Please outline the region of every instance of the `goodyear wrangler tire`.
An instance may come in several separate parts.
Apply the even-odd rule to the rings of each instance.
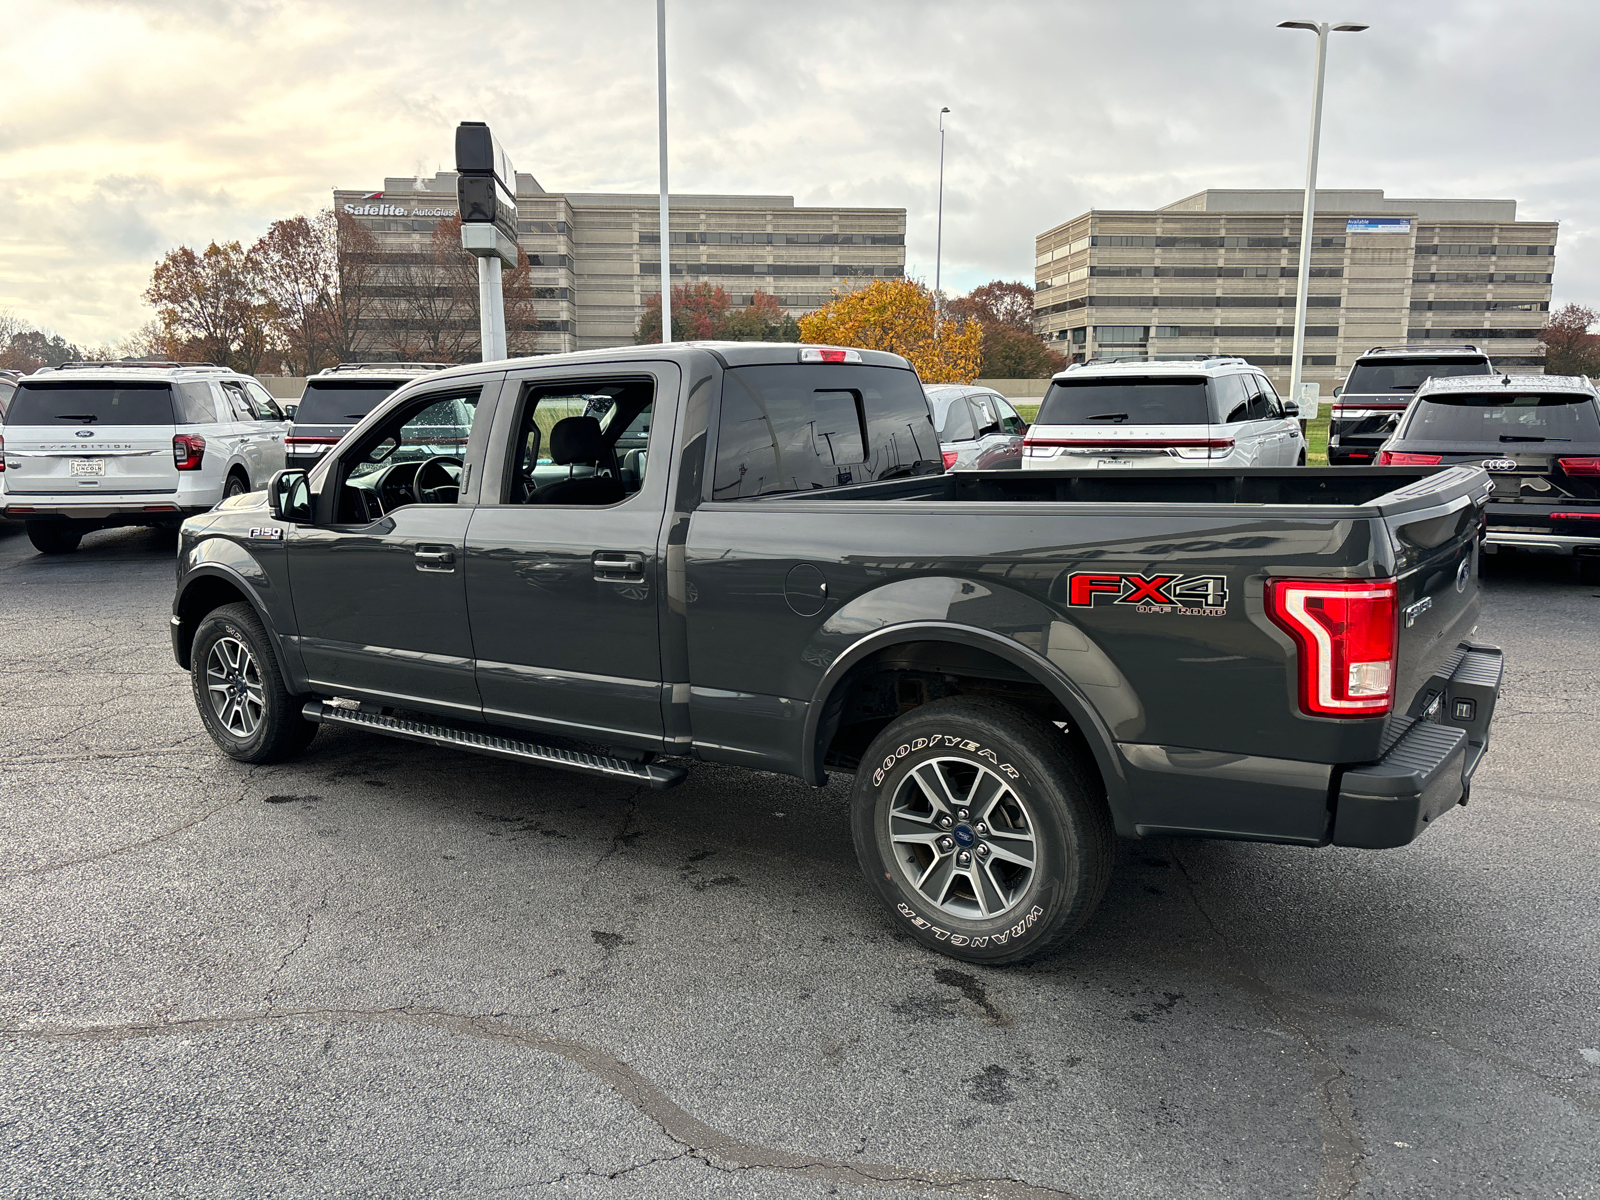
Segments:
[[[1057,948],[1090,918],[1108,886],[1114,852],[1111,819],[1096,773],[1086,768],[1056,727],[1017,708],[990,700],[957,698],[924,705],[890,723],[874,741],[856,775],[852,796],[852,830],[862,870],[901,928],[939,953],[977,964],[1004,965],[1042,956]]]

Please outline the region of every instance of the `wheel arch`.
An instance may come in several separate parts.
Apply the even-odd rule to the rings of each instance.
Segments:
[[[806,781],[819,787],[827,779],[823,763],[841,727],[844,705],[875,664],[891,661],[897,653],[917,653],[926,645],[957,648],[963,669],[971,678],[1003,680],[1041,689],[1064,714],[1070,733],[1081,739],[1099,773],[1117,829],[1124,829],[1128,787],[1122,760],[1108,725],[1082,691],[1060,668],[1027,646],[988,630],[942,621],[921,621],[886,627],[859,639],[834,660],[819,683],[807,711],[803,735],[801,763]]]
[[[249,603],[267,633],[281,670],[287,663],[282,642],[267,615],[267,611],[255,589],[243,576],[220,563],[207,563],[188,575],[176,596],[173,609],[173,637],[175,658],[184,670],[191,669],[191,655],[196,629],[207,614],[227,604],[240,602]]]

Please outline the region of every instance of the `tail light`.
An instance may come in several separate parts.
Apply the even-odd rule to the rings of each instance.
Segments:
[[[1227,458],[1234,450],[1235,440],[1230,438],[1224,439],[1211,439],[1202,444],[1193,444],[1173,443],[1171,447],[1178,458],[1187,459]]]
[[[339,442],[341,438],[328,436],[290,436],[285,438],[285,449],[287,453],[308,456],[318,455]]]
[[[1557,521],[1594,520],[1600,520],[1600,512],[1551,512],[1550,519]]]
[[[4,448],[4,440],[3,436],[0,436],[0,473],[3,473],[5,469]]]
[[[1304,713],[1320,716],[1353,717],[1381,716],[1393,707],[1397,632],[1397,586],[1393,580],[1269,580],[1266,589],[1266,615],[1293,638],[1297,647],[1300,707]]]
[[[1562,458],[1558,459],[1564,473],[1569,476],[1578,477],[1595,477],[1600,476],[1600,458],[1590,457],[1581,458]]]
[[[954,467],[960,454],[956,451],[948,450],[942,450],[941,455],[944,469],[947,471]]]
[[[862,363],[859,351],[846,349],[808,347],[800,350],[799,361],[803,363]]]
[[[206,444],[204,438],[196,435],[180,435],[174,436],[172,444],[175,467],[180,471],[200,469]]]
[[[1441,461],[1441,455],[1434,455],[1395,451],[1380,450],[1377,465],[1414,466],[1424,466],[1439,465]]]

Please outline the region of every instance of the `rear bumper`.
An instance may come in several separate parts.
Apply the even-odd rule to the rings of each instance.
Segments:
[[[1516,531],[1498,530],[1490,528],[1485,535],[1485,543],[1490,550],[1507,549],[1554,555],[1600,554],[1600,536],[1578,536],[1523,530]]]
[[[213,504],[186,492],[83,497],[46,494],[10,494],[0,497],[0,517],[21,521],[69,519],[116,524],[156,523],[180,519],[209,510]]]
[[[1337,785],[1332,842],[1336,845],[1367,848],[1392,848],[1413,842],[1430,823],[1455,805],[1466,803],[1472,777],[1488,748],[1489,728],[1502,682],[1503,658],[1498,647],[1464,643],[1443,674],[1434,677],[1424,694],[1437,698],[1437,707],[1412,722],[1379,762],[1344,769]]]

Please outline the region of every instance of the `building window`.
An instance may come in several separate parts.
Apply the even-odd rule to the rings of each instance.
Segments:
[[[1118,235],[1098,235],[1089,239],[1092,246],[1101,247],[1154,247],[1157,243],[1157,239],[1152,236]]]
[[[1127,344],[1143,342],[1147,335],[1147,326],[1096,326],[1093,331],[1096,342],[1101,345],[1112,344]]]

